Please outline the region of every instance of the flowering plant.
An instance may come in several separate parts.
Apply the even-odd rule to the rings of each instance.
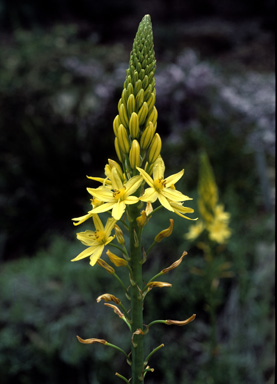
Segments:
[[[215,377],[217,369],[216,357],[219,352],[217,341],[217,335],[216,312],[218,307],[221,302],[220,294],[218,291],[220,279],[233,277],[232,265],[224,259],[222,252],[228,241],[231,235],[231,230],[229,226],[230,214],[224,210],[224,206],[218,202],[218,190],[213,171],[210,163],[207,154],[203,152],[200,157],[200,166],[198,188],[199,195],[198,198],[198,206],[200,217],[197,223],[190,226],[188,233],[184,236],[191,241],[196,241],[196,246],[203,252],[204,260],[204,264],[202,268],[196,267],[192,268],[191,272],[202,277],[205,287],[205,307],[209,315],[210,328],[209,347],[209,372]]]
[[[192,199],[175,189],[175,185],[183,175],[184,170],[165,178],[165,165],[161,155],[162,140],[156,131],[158,114],[155,104],[156,96],[154,75],[156,66],[153,44],[152,26],[150,16],[146,14],[139,25],[130,57],[129,66],[121,97],[118,104],[118,113],[113,122],[115,138],[114,144],[118,162],[110,159],[105,167],[105,177],[87,177],[101,184],[98,188],[86,188],[91,196],[92,209],[84,215],[73,219],[76,226],[92,219],[95,229],[78,233],[77,238],[87,247],[71,261],[75,261],[89,257],[91,266],[99,265],[112,275],[119,282],[128,301],[128,309],[120,299],[109,293],[105,293],[97,298],[97,302],[104,300],[106,306],[110,307],[127,325],[131,333],[130,338],[131,351],[128,355],[123,349],[104,340],[95,338],[83,339],[78,336],[80,342],[86,344],[100,343],[115,348],[123,353],[132,368],[132,378],[128,379],[120,374],[115,374],[124,381],[133,384],[144,383],[145,374],[152,370],[148,364],[150,357],[164,345],[162,344],[155,348],[145,358],[144,353],[144,338],[151,326],[160,323],[168,325],[185,325],[194,320],[194,314],[185,320],[155,320],[145,326],[143,322],[143,313],[144,301],[149,291],[156,287],[168,287],[172,284],[155,280],[160,276],[164,275],[180,265],[186,252],[177,260],[157,274],[145,284],[143,277],[143,266],[152,248],[172,233],[174,220],[170,219],[170,226],[156,235],[152,244],[146,252],[143,243],[143,231],[149,220],[159,209],[164,208],[184,218],[192,220],[186,215],[195,211],[182,203]],[[112,266],[102,258],[105,247],[108,259],[117,268],[124,267],[129,277],[129,287],[125,285]],[[99,216],[105,212],[109,212],[110,216],[104,226]],[[110,251],[106,246],[115,248],[119,255]]]

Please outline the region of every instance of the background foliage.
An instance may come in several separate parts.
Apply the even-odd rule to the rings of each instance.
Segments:
[[[0,303],[0,382],[24,384],[69,382],[83,384],[115,382],[110,372],[117,371],[124,373],[127,368],[119,355],[102,347],[79,345],[74,336],[102,337],[126,347],[124,328],[103,305],[95,303],[95,298],[106,291],[116,294],[108,274],[98,268],[88,268],[86,261],[72,264],[68,261],[80,251],[70,219],[87,210],[86,175],[101,175],[107,156],[114,158],[112,123],[124,79],[133,38],[138,22],[145,13],[151,12],[158,65],[156,78],[159,131],[163,140],[163,152],[168,174],[185,168],[185,175],[179,189],[195,199],[192,205],[197,211],[198,154],[205,147],[213,166],[220,193],[220,200],[231,214],[232,238],[220,256],[233,264],[234,278],[220,281],[218,292],[220,303],[217,315],[219,351],[217,358],[218,367],[213,383],[274,383],[274,219],[273,215],[274,155],[274,78],[272,2],[216,2],[200,0],[192,2],[165,1],[141,2],[119,1],[81,2],[22,2],[1,0],[0,5],[1,34],[0,87],[0,167],[0,236],[1,280]],[[205,279],[191,273],[191,268],[203,264],[203,256],[184,237],[189,224],[175,216],[174,234],[149,259],[149,276],[177,259],[185,249],[189,251],[181,266],[167,276],[173,287],[168,290],[153,290],[148,298],[145,310],[146,321],[156,318],[170,318],[183,319],[197,312],[197,320],[184,329],[161,326],[154,328],[149,337],[149,350],[163,341],[166,346],[152,362],[156,370],[148,379],[149,384],[184,382],[202,383],[211,380],[208,364],[208,346],[209,324],[205,304]],[[160,212],[151,220],[145,239],[148,244],[159,231],[168,226],[169,214]]]

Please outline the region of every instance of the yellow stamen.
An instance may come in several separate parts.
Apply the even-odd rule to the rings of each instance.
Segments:
[[[165,187],[166,187],[166,182],[163,178],[159,178],[159,179],[154,180],[154,187],[158,193],[159,192]]]

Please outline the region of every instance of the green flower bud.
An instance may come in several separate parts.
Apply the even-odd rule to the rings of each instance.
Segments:
[[[129,123],[129,128],[130,134],[132,138],[137,138],[139,134],[139,120],[138,116],[134,111],[131,115],[131,117]]]
[[[147,101],[149,98],[152,92],[154,87],[150,84],[149,85],[145,91],[144,97],[144,101],[145,100]]]
[[[155,94],[153,91],[150,95],[150,96],[147,102],[149,111],[151,111],[154,106],[155,102]]]
[[[144,90],[142,89],[140,89],[137,94],[136,97],[136,103],[137,109],[138,111],[141,107],[144,101]]]
[[[118,141],[119,147],[122,152],[127,154],[129,152],[130,146],[128,135],[126,128],[125,128],[121,123],[118,130]]]
[[[144,81],[145,73],[145,69],[141,69],[141,70],[139,74],[139,78]],[[142,87],[145,88],[145,86]]]
[[[140,125],[143,125],[146,119],[148,112],[148,106],[146,102],[144,102],[138,113],[139,121]]]
[[[142,84],[143,89],[146,89],[149,83],[148,78],[148,77],[146,74],[143,79]]]
[[[122,92],[122,98],[121,98],[123,103],[126,109],[127,104],[128,94],[128,93],[126,88],[124,88]]]
[[[129,155],[129,159],[131,168],[136,169],[140,164],[140,148],[139,144],[137,140],[133,140],[130,151]]]
[[[114,120],[113,123],[113,128],[115,136],[119,135],[118,134],[118,130],[120,123],[119,115],[117,115]]]
[[[118,110],[119,112],[119,114],[120,120],[125,127],[128,127],[128,119],[126,110],[123,103],[122,102]]]
[[[115,139],[114,144],[116,153],[118,158],[121,163],[123,163],[123,157],[121,151],[119,147],[118,139],[116,136]]]
[[[156,133],[153,139],[149,148],[148,156],[148,160],[150,164],[155,162],[155,161],[158,157],[160,155],[162,144],[161,139],[158,133]]]
[[[132,83],[129,83],[127,89],[128,98],[131,94],[135,93],[134,92],[134,89]]]
[[[154,106],[152,110],[148,115],[146,122],[146,124],[147,126],[150,121],[154,124],[153,125],[157,122],[158,113],[156,107]]]
[[[146,128],[142,134],[140,141],[141,150],[142,149],[147,149],[150,144],[153,138],[155,131],[154,127],[152,123],[153,122],[149,122],[149,123]]]
[[[135,84],[135,87],[134,92],[136,96],[141,89],[142,87],[142,82],[139,78],[139,80],[137,80]]]
[[[132,114],[135,110],[135,96],[133,94],[130,94],[129,98],[128,96],[127,105],[127,110],[130,117]]]

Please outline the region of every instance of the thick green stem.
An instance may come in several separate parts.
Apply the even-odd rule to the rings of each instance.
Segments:
[[[129,257],[130,255],[131,279],[131,316],[132,338],[132,384],[140,384],[144,383],[143,370],[144,372],[144,347],[143,334],[134,333],[139,330],[143,331],[143,310],[142,281],[142,268],[141,245],[141,231],[136,222],[136,219],[139,215],[139,211],[138,207],[134,206],[129,210],[130,218],[130,250]]]

